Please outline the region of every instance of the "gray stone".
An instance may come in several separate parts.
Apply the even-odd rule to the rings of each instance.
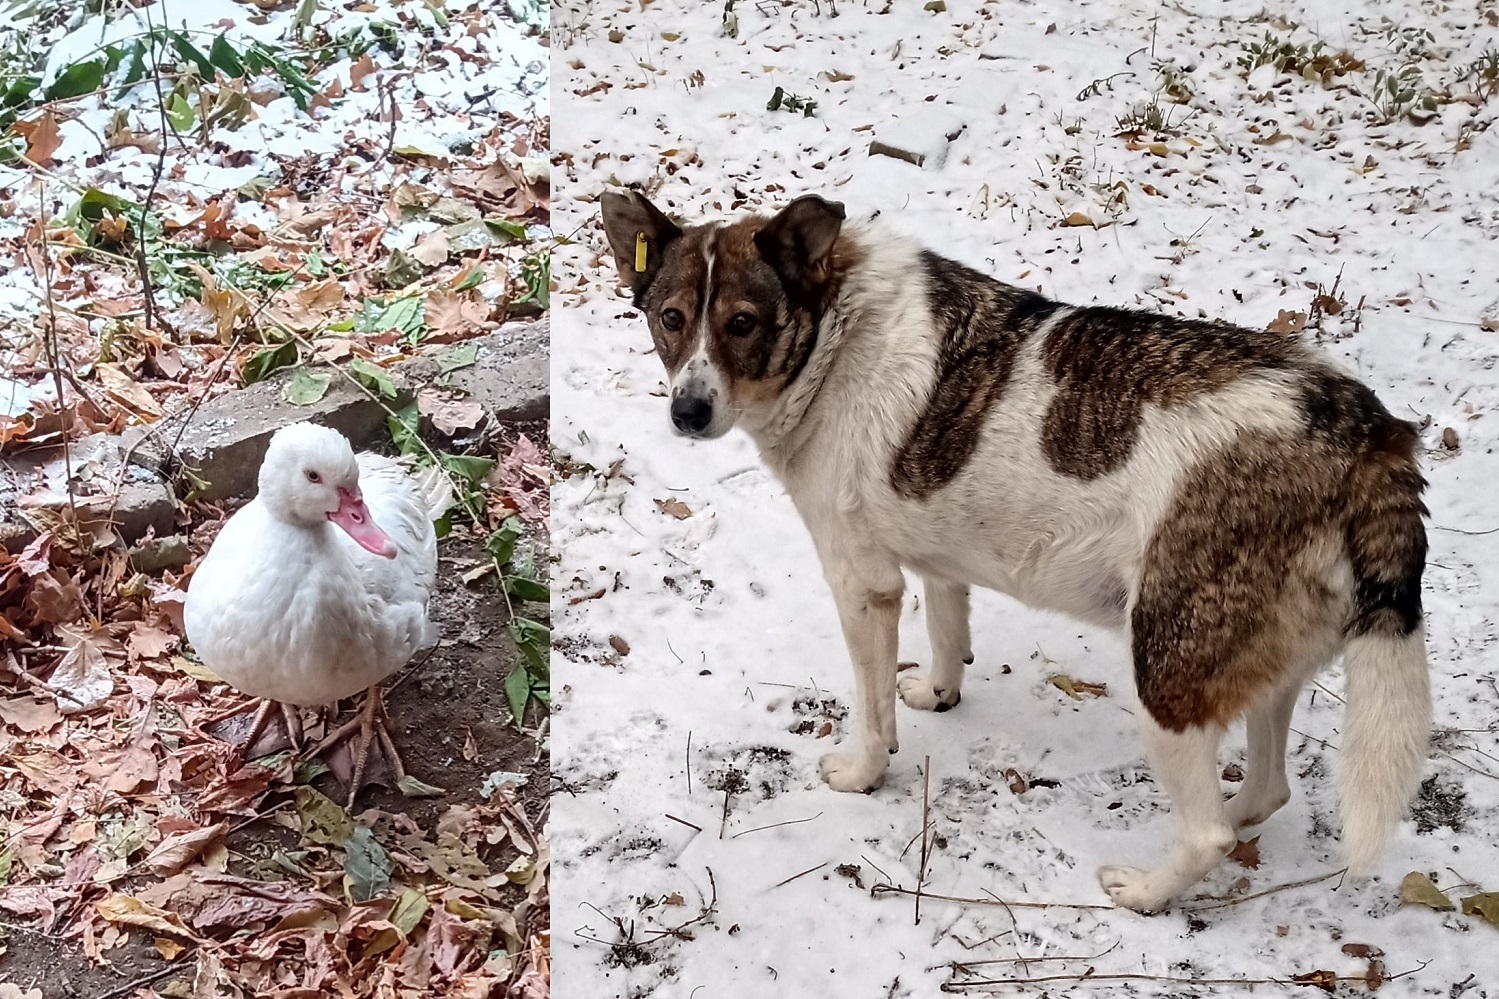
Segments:
[[[168,459],[171,452],[206,486],[197,496],[211,501],[251,496],[271,435],[282,426],[305,419],[332,427],[346,435],[358,449],[386,437],[387,408],[341,377],[335,377],[326,395],[314,405],[295,406],[281,396],[289,371],[277,376],[207,401],[194,413],[174,414],[151,426],[132,428],[118,437],[97,434],[71,445],[74,493],[80,520],[91,530],[107,524],[129,545],[150,532],[163,539],[175,532],[176,499],[163,473],[175,464]],[[447,383],[470,393],[493,420],[514,421],[546,418],[550,406],[549,317],[535,321],[510,323],[471,342],[477,347],[475,365],[449,373]],[[0,462],[0,539],[10,551],[17,552],[37,536],[36,525],[67,510],[69,503],[62,449],[58,447],[34,451]],[[399,393],[391,408],[408,405],[418,388],[435,380],[440,372],[435,359],[420,356],[389,368]]]
[[[0,463],[0,535],[9,551],[18,551],[36,537],[38,528],[76,509],[81,526],[99,537],[112,533],[130,542],[152,531],[165,536],[175,529],[176,500],[164,480],[151,469],[126,460],[128,445],[112,435],[95,434],[72,444],[65,458],[61,446],[38,449]],[[67,471],[71,466],[73,493],[70,505]]]
[[[182,435],[175,454],[205,485],[196,495],[211,501],[254,494],[259,467],[275,430],[292,422],[311,421],[340,430],[358,449],[386,436],[387,408],[344,379],[336,376],[326,395],[314,405],[296,406],[286,402],[281,393],[290,373],[284,372],[265,381],[219,397],[201,406]],[[495,420],[541,419],[549,413],[549,318],[532,323],[510,323],[476,340],[476,365],[450,373],[450,383],[471,393]],[[398,390],[398,398],[387,405],[397,410],[411,401],[417,388],[434,380],[439,372],[435,359],[420,356],[387,368]],[[169,445],[177,437],[181,417],[170,417],[153,437]],[[165,462],[158,445],[157,461]]]
[[[154,573],[167,568],[177,569],[183,567],[190,561],[191,555],[188,538],[182,534],[155,538],[128,549],[127,555],[130,567],[137,572]]]

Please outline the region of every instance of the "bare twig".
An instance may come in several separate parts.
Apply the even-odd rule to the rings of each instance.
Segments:
[[[1298,981],[1293,978],[1209,978],[1164,976],[1139,973],[1094,974],[1094,969],[1090,967],[1087,971],[1076,974],[1061,974],[1035,978],[1006,978],[978,979],[961,982],[950,981],[942,984],[941,990],[948,993],[999,985],[1019,985],[1061,982],[1149,981],[1179,985],[1237,986],[1270,985],[1295,986],[1320,986],[1325,979],[1314,981]],[[1384,978],[1386,982],[1414,974],[1424,969],[1431,962],[1422,962],[1419,966]],[[1366,975],[1334,976],[1332,981],[1366,983]]]
[[[700,833],[704,830],[696,824],[667,813],[663,813],[666,818],[673,821],[688,827]]]
[[[1242,897],[1213,900],[1205,904],[1179,906],[1185,911],[1201,911],[1231,906],[1283,891],[1319,883],[1347,873],[1347,867],[1318,876],[1279,885]]]
[[[914,903],[914,925],[919,925],[921,901],[930,847],[929,834],[929,798],[930,776],[930,755],[924,757],[923,803],[922,812],[921,845],[917,885]]]
[[[180,964],[171,964],[136,979],[111,991],[96,997],[96,999],[119,999],[132,994],[139,989],[152,984],[174,973],[185,972],[190,970],[185,962]]]
[[[827,866],[828,862],[824,862],[785,879],[772,886],[778,888]]]
[[[818,818],[824,813],[820,812],[815,815],[810,817],[773,823],[738,832],[731,837],[732,840],[748,834],[773,828],[809,822]]]
[[[977,898],[961,897],[931,893],[924,890],[921,893],[923,898],[974,905],[1039,909],[1114,910],[1116,906],[1108,904],[1029,902],[1007,902],[994,898]],[[877,883],[870,888],[871,894],[876,896],[885,894],[916,895],[916,891],[886,883]]]

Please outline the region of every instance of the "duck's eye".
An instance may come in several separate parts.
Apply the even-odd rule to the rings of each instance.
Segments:
[[[745,336],[752,332],[757,324],[754,317],[748,313],[740,312],[732,316],[728,324],[728,330],[731,335],[738,336]]]
[[[668,330],[675,331],[682,329],[685,324],[685,316],[681,311],[674,308],[669,308],[662,312],[660,319],[662,326]]]
[[[306,470],[305,474],[308,481],[315,484],[322,481],[319,473],[314,470]]]

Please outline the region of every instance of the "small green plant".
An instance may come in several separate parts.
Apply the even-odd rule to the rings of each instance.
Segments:
[[[1385,46],[1398,55],[1402,61],[1411,62],[1432,57],[1438,55],[1434,35],[1430,29],[1417,25],[1400,25],[1383,18],[1380,32],[1383,37]]]
[[[519,299],[516,304],[534,304],[543,311],[549,309],[550,277],[550,252],[543,251],[527,255],[522,261],[520,266],[522,279],[527,287],[526,295]]]
[[[1457,79],[1471,81],[1475,95],[1484,101],[1499,92],[1499,50],[1491,46],[1485,49],[1480,55],[1467,65],[1460,68],[1457,75]]]
[[[1189,103],[1196,94],[1188,72],[1171,61],[1157,61],[1153,67],[1160,79],[1159,92],[1173,103],[1185,105]]]
[[[1157,134],[1175,133],[1196,111],[1189,110],[1178,121],[1172,118],[1177,105],[1168,103],[1165,107],[1160,103],[1161,93],[1157,92],[1146,101],[1137,103],[1126,113],[1116,117],[1119,135],[1132,136],[1150,133]]]
[[[1414,63],[1408,63],[1392,71],[1381,69],[1376,71],[1372,92],[1365,96],[1374,106],[1382,122],[1389,123],[1408,116],[1421,120],[1431,117],[1437,112],[1439,105],[1438,95],[1425,85],[1419,67]]]
[[[537,563],[534,547],[526,537],[522,523],[518,518],[510,517],[487,540],[485,546],[493,561],[500,588],[511,610],[510,633],[522,657],[506,677],[504,684],[507,699],[517,728],[522,727],[526,711],[533,700],[545,706],[549,705],[549,664],[550,631],[546,624],[516,612],[516,606],[528,603],[545,604],[550,600],[549,586],[544,578],[544,571]]]
[[[812,117],[815,112],[817,101],[788,93],[781,87],[777,85],[767,106],[768,111],[783,110],[790,112],[800,112],[806,117]]]
[[[1243,52],[1236,62],[1247,74],[1265,65],[1273,66],[1278,72],[1299,73],[1322,54],[1324,43],[1320,41],[1294,44],[1287,39],[1282,39],[1267,31],[1262,40],[1242,43]]]

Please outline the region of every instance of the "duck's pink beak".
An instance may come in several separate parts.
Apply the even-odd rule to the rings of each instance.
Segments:
[[[397,548],[390,537],[374,523],[362,498],[340,488],[340,504],[337,510],[328,515],[328,519],[344,530],[355,542],[368,551],[380,556],[394,559],[397,555]]]

